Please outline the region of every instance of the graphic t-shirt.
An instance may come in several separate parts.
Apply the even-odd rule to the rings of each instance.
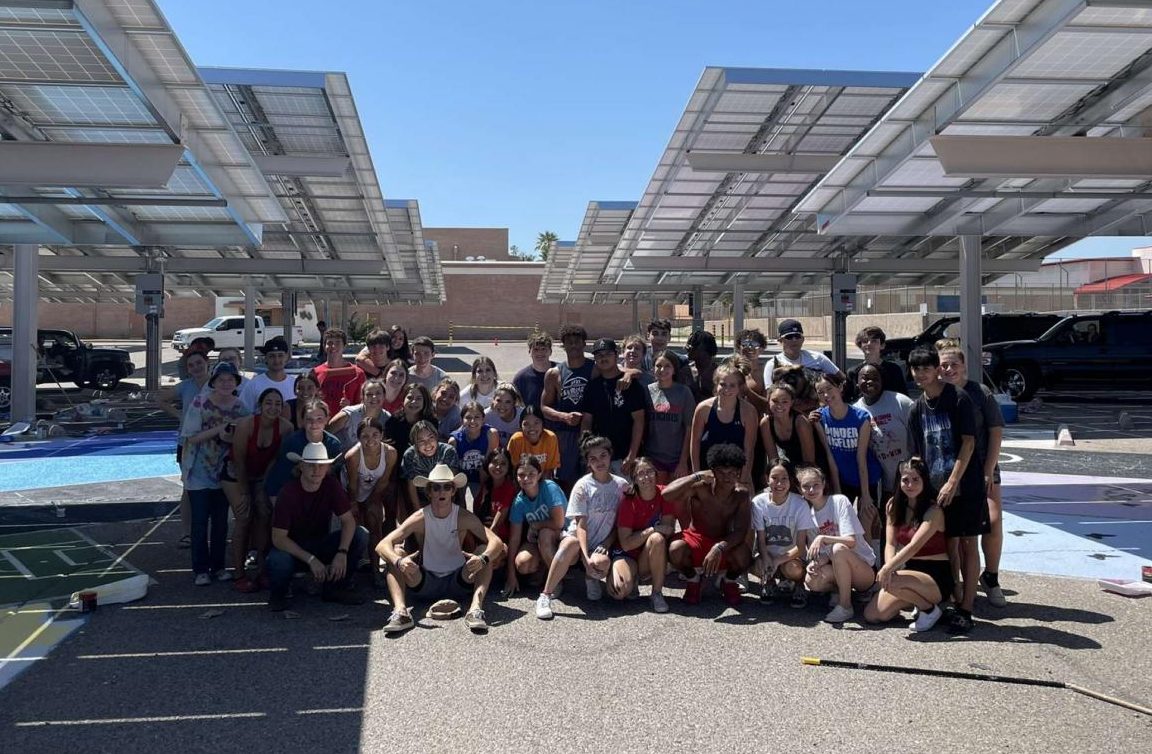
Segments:
[[[865,411],[871,416],[873,425],[871,435],[870,448],[883,469],[884,489],[892,492],[896,487],[899,463],[912,455],[913,444],[910,433],[909,422],[913,401],[905,395],[885,390],[873,405],[868,405],[862,397],[854,406]]]
[[[595,434],[608,438],[612,444],[612,460],[624,459],[629,452],[633,427],[633,412],[645,410],[645,402],[644,387],[633,381],[626,390],[617,390],[620,375],[612,378],[596,377],[588,383],[584,396],[584,410],[592,414],[592,429]]]
[[[768,554],[772,557],[780,557],[796,545],[798,531],[812,531],[817,528],[811,509],[803,498],[794,493],[790,493],[782,504],[773,503],[770,492],[763,492],[752,499],[752,526],[754,531],[764,532]]]
[[[527,524],[543,523],[550,520],[552,507],[566,508],[567,501],[563,492],[559,485],[550,480],[542,480],[539,485],[538,495],[534,498],[530,498],[522,491],[517,494],[509,513],[509,524]]]
[[[834,494],[827,497],[827,502],[821,510],[811,510],[816,526],[816,534],[837,537],[851,535],[855,536],[854,552],[870,566],[875,563],[875,554],[866,538],[861,524],[851,502],[843,495]],[[821,557],[830,557],[831,546],[821,548]]]
[[[690,430],[695,405],[695,401],[690,388],[683,384],[673,383],[667,390],[660,388],[658,383],[653,383],[647,386],[647,429],[644,445],[645,454],[665,465],[674,465],[678,463],[681,456],[684,435]]]
[[[910,425],[916,454],[923,458],[928,467],[932,484],[938,489],[947,481],[959,456],[963,436],[968,435],[975,438],[976,426],[972,402],[966,393],[949,384],[943,384],[941,393],[933,400],[922,394],[915,403],[910,414]],[[983,493],[982,459],[974,452],[961,479],[958,494],[967,500],[978,499]]]
[[[480,429],[479,435],[475,440],[469,439],[465,429],[461,427],[452,433],[458,457],[460,470],[467,475],[470,483],[478,483],[480,479],[480,472],[483,467],[488,448],[488,434],[491,427],[484,423]]]
[[[598,482],[591,473],[579,478],[573,487],[567,509],[567,516],[570,520],[567,531],[574,535],[577,528],[576,517],[585,516],[589,551],[598,546],[612,534],[617,520],[617,512],[625,490],[630,484],[622,477],[611,475],[607,482]]]
[[[318,366],[313,369],[320,387],[320,396],[328,406],[330,416],[336,414],[341,408],[342,399],[351,404],[359,402],[361,387],[367,378],[361,368],[348,362],[346,365],[334,368],[324,364]]]
[[[856,456],[859,443],[861,426],[871,420],[868,412],[855,406],[847,406],[847,413],[840,419],[834,418],[829,407],[820,408],[820,418],[833,460],[837,467],[842,483],[858,487],[865,483],[881,480],[882,470],[870,447],[867,451],[867,465],[869,480],[861,480]]]

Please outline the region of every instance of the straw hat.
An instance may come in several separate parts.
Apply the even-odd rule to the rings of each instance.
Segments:
[[[414,485],[418,488],[424,488],[430,483],[452,483],[458,489],[467,485],[467,476],[463,473],[458,473],[454,475],[450,467],[445,464],[437,464],[432,470],[427,477],[421,476],[416,476],[413,481]]]
[[[329,458],[326,447],[321,443],[314,443],[310,442],[304,447],[302,455],[292,452],[287,453],[287,458],[293,462],[299,462],[312,464],[325,465],[334,463],[335,458]]]

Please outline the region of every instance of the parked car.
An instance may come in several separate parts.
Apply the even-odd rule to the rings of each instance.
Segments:
[[[183,352],[195,338],[207,336],[213,339],[217,350],[230,347],[243,349],[245,316],[221,316],[212,319],[200,327],[180,329],[173,334],[171,345],[176,351]],[[268,339],[285,335],[284,327],[267,327],[262,316],[255,316],[255,347],[261,347]],[[300,343],[303,338],[303,328],[295,325],[292,343]]]
[[[116,348],[95,347],[82,341],[72,331],[53,329],[37,330],[38,352],[37,383],[58,381],[62,383],[70,381],[78,386],[110,390],[115,388],[122,379],[133,374],[135,368],[128,351]],[[0,374],[0,397],[6,397],[10,401],[9,385],[13,343],[11,328],[3,327],[0,331],[0,362],[5,362],[5,367]]]
[[[1062,315],[1029,313],[995,313],[982,315],[982,343],[988,343],[1037,338],[1062,319]],[[886,340],[883,357],[900,362],[905,368],[911,351],[922,346],[931,346],[941,338],[960,338],[960,316],[949,316],[938,319],[917,336],[890,338]]]
[[[1018,401],[1029,401],[1038,390],[1057,389],[1147,388],[1152,370],[1152,312],[1115,312],[1075,315],[1063,319],[1037,338],[990,344],[983,349],[982,360],[987,377],[993,385],[1001,386]]]

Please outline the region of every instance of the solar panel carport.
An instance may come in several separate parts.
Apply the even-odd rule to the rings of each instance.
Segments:
[[[245,293],[251,297],[300,289],[310,296],[336,296],[355,301],[443,301],[443,285],[435,249],[424,244],[416,202],[384,203],[346,78],[342,74],[194,68],[153,1],[11,0],[0,7],[0,244],[14,245],[4,261],[17,315],[13,375],[13,417],[33,415],[35,309],[38,293],[61,299],[134,295],[133,273],[164,270],[185,288],[178,294]]]

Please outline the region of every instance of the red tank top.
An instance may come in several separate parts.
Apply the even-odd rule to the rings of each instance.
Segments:
[[[254,419],[252,431],[248,439],[245,455],[247,472],[250,479],[259,479],[263,477],[271,464],[275,459],[278,453],[280,445],[280,422],[276,421],[273,425],[273,435],[271,444],[266,447],[259,447],[258,442],[260,426],[258,417]]]
[[[947,550],[945,538],[942,532],[937,531],[929,539],[913,557],[922,558],[946,554]],[[919,524],[909,524],[897,528],[896,535],[896,543],[901,548],[908,545],[919,528]]]

